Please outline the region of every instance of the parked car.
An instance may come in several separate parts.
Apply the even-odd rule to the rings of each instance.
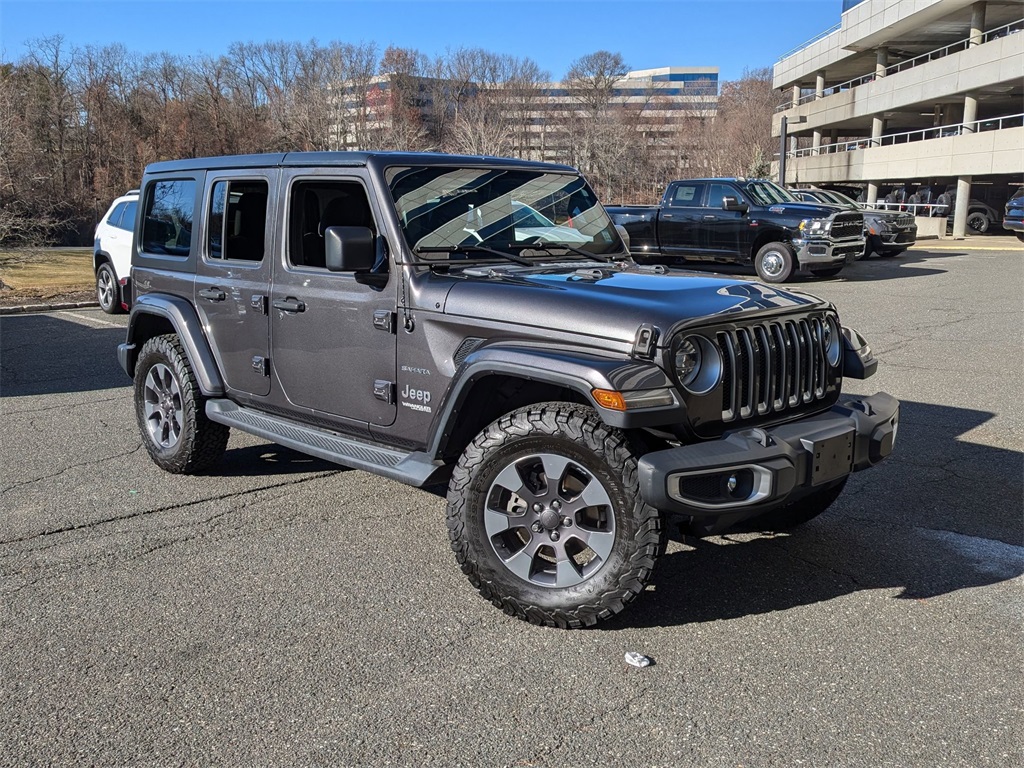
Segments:
[[[97,300],[105,313],[114,314],[128,310],[130,302],[130,269],[133,233],[139,196],[138,190],[132,190],[115,199],[97,226],[94,235],[94,256],[93,261]]]
[[[914,188],[904,185],[890,188],[885,192],[883,200],[878,206],[885,210],[896,210],[912,212],[915,216],[936,217],[947,217],[948,225],[952,225],[955,211],[956,191],[955,184],[942,187],[921,186]],[[982,201],[972,198],[968,202],[967,228],[976,233],[986,233],[993,223],[999,220],[999,214],[995,209]]]
[[[702,536],[745,524],[772,531],[794,527],[823,512],[838,498],[852,472],[870,468],[890,455],[898,427],[899,403],[887,394],[848,394],[844,379],[869,377],[878,365],[867,344],[826,301],[749,281],[686,273],[633,262],[607,214],[583,177],[571,167],[518,160],[433,154],[323,152],[191,159],[152,164],[145,171],[132,258],[134,302],[118,361],[134,382],[134,407],[142,442],[155,464],[172,473],[214,472],[234,428],[315,456],[417,486],[448,483],[447,529],[458,565],[484,597],[509,614],[535,623],[569,628],[587,626],[616,614],[645,590],[671,524]],[[578,234],[570,243],[518,230],[516,201]],[[402,526],[374,510],[350,510],[352,536],[373,537],[372,526]]]
[[[803,201],[834,205],[845,210],[862,210],[867,236],[867,244],[863,255],[868,256],[873,252],[883,257],[894,257],[916,244],[917,228],[914,216],[909,213],[867,208],[839,192],[814,188],[791,190],[795,197]]]
[[[1004,229],[1014,232],[1018,239],[1024,242],[1024,186],[1020,186],[1014,193],[1005,205],[1005,210],[1002,225]]]
[[[616,206],[607,209],[615,223],[624,227],[629,236],[629,249],[634,259],[643,263],[669,263],[679,260],[697,260],[751,264],[764,282],[781,283],[790,279],[800,270],[821,276],[838,275],[846,262],[861,257],[865,247],[863,214],[858,210],[839,210],[833,205],[801,202],[788,191],[771,181],[733,178],[715,178],[670,181],[659,206]]]

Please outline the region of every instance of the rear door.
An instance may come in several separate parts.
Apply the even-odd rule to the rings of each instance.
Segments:
[[[667,255],[703,255],[707,248],[702,242],[701,217],[704,212],[701,205],[705,187],[705,182],[680,181],[672,184],[658,216],[658,237],[662,252]]]
[[[718,258],[741,259],[745,260],[749,250],[750,229],[748,216],[737,211],[727,211],[722,208],[723,201],[726,196],[736,197],[740,202],[748,202],[740,191],[731,184],[711,181],[708,186],[707,203],[702,220],[702,227],[705,233],[708,251]]]
[[[204,197],[203,240],[201,257],[197,263],[194,301],[224,375],[226,385],[232,392],[264,396],[270,392],[268,299],[274,238],[269,222],[274,221],[273,191],[280,171],[274,169],[208,172]]]

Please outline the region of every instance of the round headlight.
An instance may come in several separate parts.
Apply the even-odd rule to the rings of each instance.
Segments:
[[[701,352],[697,340],[693,337],[686,337],[677,345],[674,356],[674,365],[677,377],[684,387],[688,387],[696,378],[699,372],[701,361]]]
[[[707,394],[719,383],[722,373],[722,359],[716,345],[701,335],[694,334],[676,340],[673,347],[673,364],[675,375],[684,389],[693,394],[700,395]]]
[[[823,331],[822,344],[828,361],[831,367],[835,367],[839,365],[841,355],[842,347],[839,329],[838,325],[834,319],[830,317],[825,319],[823,326]]]

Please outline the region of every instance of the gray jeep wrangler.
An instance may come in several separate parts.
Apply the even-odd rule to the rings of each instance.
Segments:
[[[842,394],[842,377],[867,378],[878,365],[865,342],[824,301],[751,282],[636,265],[585,179],[570,167],[505,159],[397,153],[290,153],[161,162],[146,168],[135,232],[132,311],[119,362],[134,380],[135,408],[143,441],[157,465],[176,474],[210,471],[224,453],[232,427],[315,456],[419,487],[448,482],[448,532],[458,563],[481,594],[509,614],[540,624],[580,628],[616,614],[646,588],[671,522],[692,535],[714,534],[743,523],[767,530],[793,527],[821,513],[838,497],[850,475],[888,457],[897,431],[899,403],[884,392],[864,398]]]

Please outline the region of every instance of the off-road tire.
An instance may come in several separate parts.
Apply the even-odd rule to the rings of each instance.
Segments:
[[[991,225],[991,221],[985,214],[978,211],[969,212],[966,221],[966,227],[977,233],[982,234],[986,233],[989,229]]]
[[[754,258],[754,267],[760,279],[768,283],[783,283],[789,280],[795,271],[796,261],[794,254],[790,246],[781,242],[769,242],[760,248]]]
[[[807,523],[824,512],[839,498],[845,487],[848,476],[834,485],[815,492],[799,500],[751,519],[744,524],[745,528],[764,531],[786,531]]]
[[[154,462],[164,470],[177,474],[195,474],[210,468],[220,460],[226,448],[230,431],[227,426],[209,420],[205,412],[205,399],[201,394],[187,357],[177,336],[170,334],[151,338],[143,345],[136,364],[134,394],[136,414],[142,441]],[[155,370],[169,375],[172,382],[170,389],[176,389],[177,395],[168,397],[174,415],[170,420],[180,425],[180,432],[174,440],[168,438],[169,445],[160,445],[149,426],[162,419],[161,415],[153,413],[147,419],[147,396],[151,406],[161,387],[156,387],[150,374]]]
[[[109,262],[104,262],[96,270],[96,293],[99,306],[105,313],[113,315],[122,313],[119,284],[115,273]]]
[[[509,615],[538,625],[572,628],[588,627],[616,614],[643,591],[665,542],[661,514],[640,499],[637,475],[638,449],[622,431],[604,425],[592,408],[570,403],[550,402],[525,407],[504,416],[487,426],[467,447],[456,465],[449,485],[447,522],[452,549],[462,570],[484,598]],[[519,462],[533,461],[536,454],[554,455],[586,470],[611,502],[614,535],[607,556],[597,569],[573,586],[545,586],[531,582],[513,572],[499,556],[485,525],[485,507],[501,473]],[[561,532],[567,537],[573,537],[571,526]],[[531,537],[528,528],[516,529]],[[551,535],[545,530],[532,536]]]

